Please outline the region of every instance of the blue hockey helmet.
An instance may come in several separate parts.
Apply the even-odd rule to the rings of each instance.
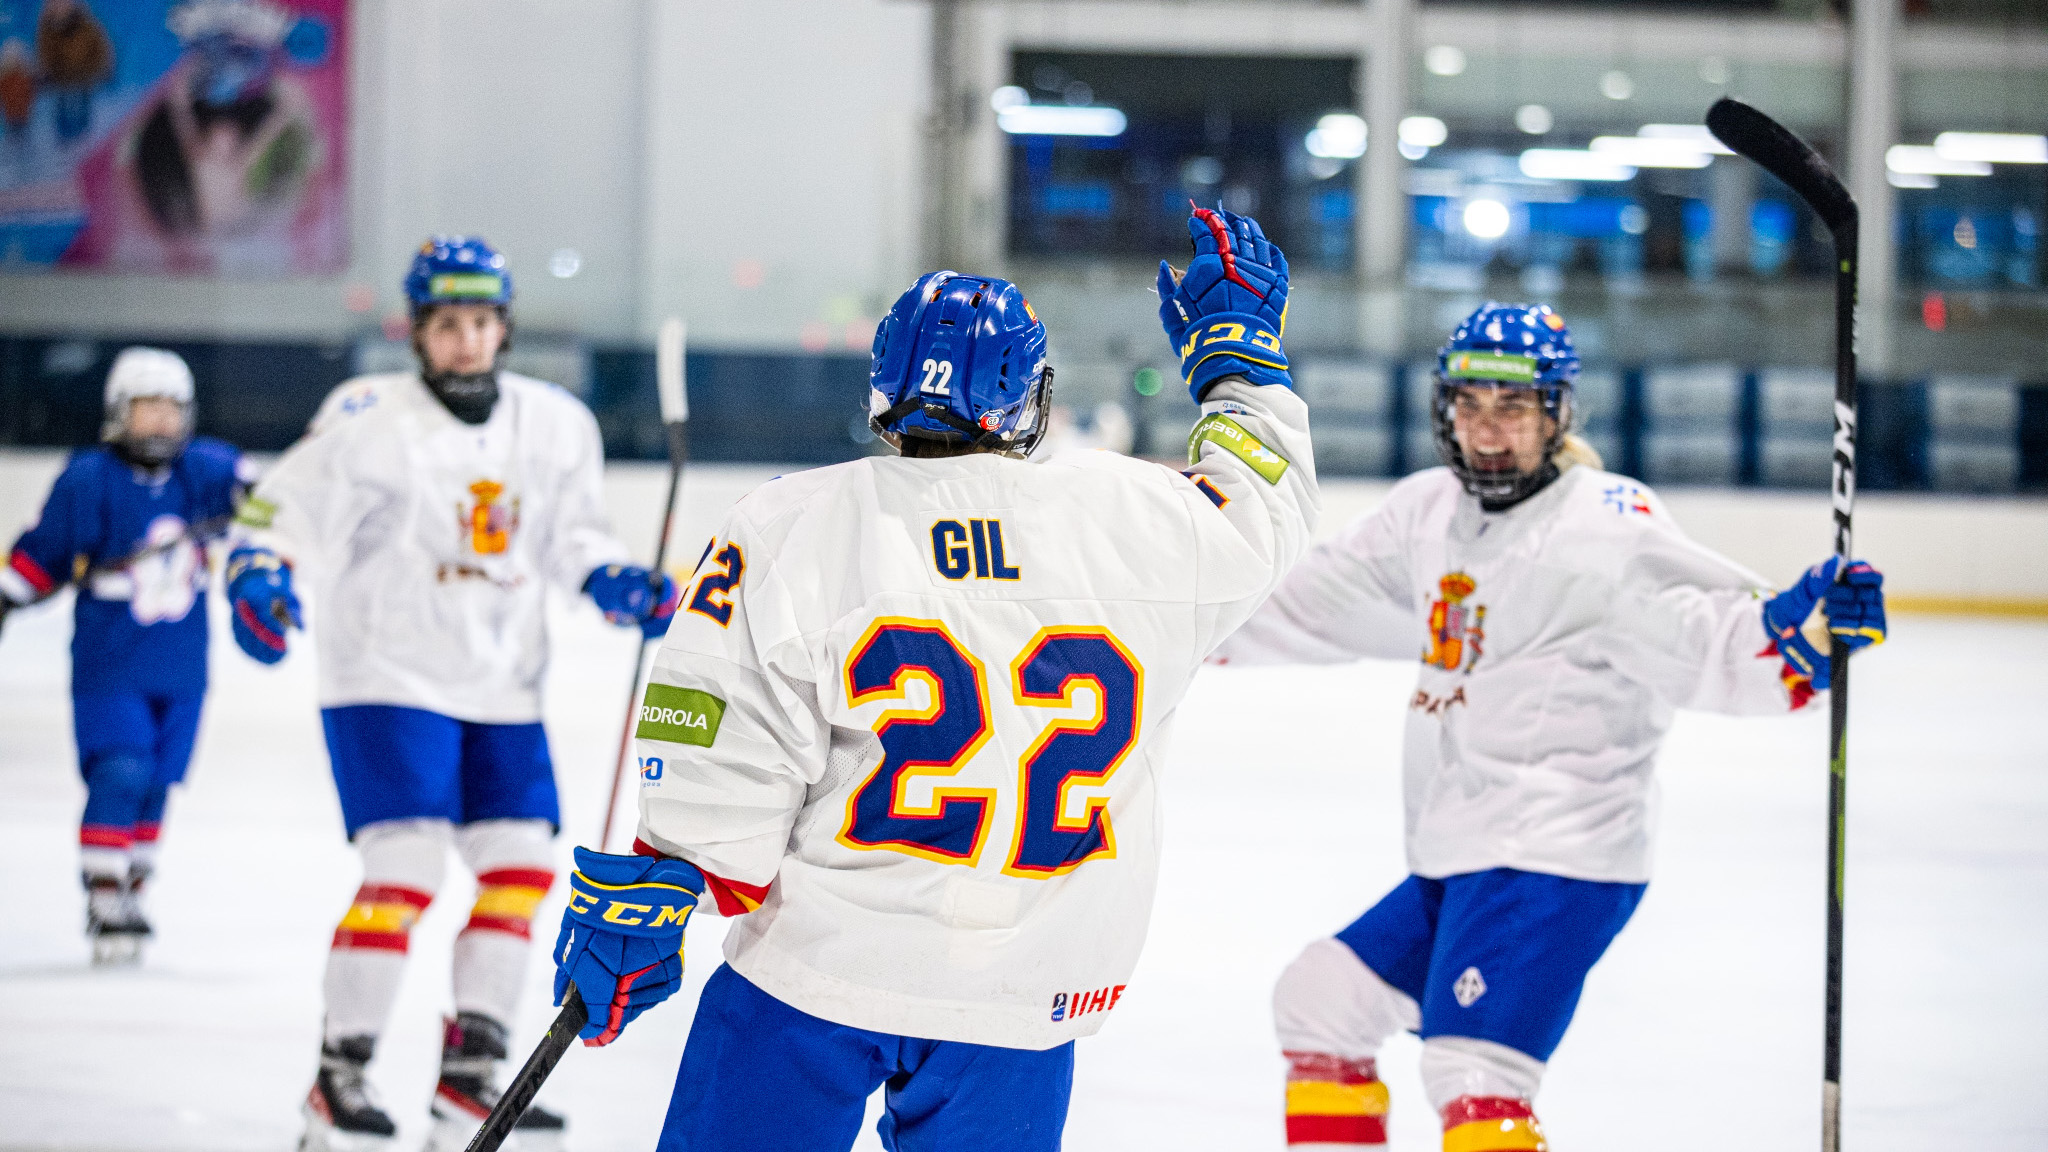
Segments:
[[[478,303],[507,308],[513,297],[513,284],[503,256],[480,237],[471,236],[435,236],[426,241],[415,254],[402,286],[415,318],[434,306],[443,304]]]
[[[1508,507],[1545,486],[1559,474],[1553,458],[1571,430],[1573,415],[1573,386],[1581,367],[1565,320],[1548,305],[1486,303],[1465,318],[1438,353],[1431,423],[1440,458],[1489,509]],[[1532,470],[1477,467],[1465,459],[1454,435],[1453,408],[1458,390],[1472,386],[1535,390],[1552,425],[1542,464]]]
[[[1002,279],[941,271],[927,274],[900,296],[878,327],[872,351],[869,410],[871,427],[880,435],[964,443],[1014,456],[1028,455],[1044,433],[1053,371],[1046,363],[1046,330],[1015,285]]]

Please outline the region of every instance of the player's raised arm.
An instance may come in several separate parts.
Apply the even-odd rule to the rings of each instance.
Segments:
[[[1202,542],[1197,594],[1219,612],[1207,645],[1230,633],[1261,601],[1304,548],[1320,507],[1306,406],[1294,390],[1283,341],[1289,282],[1286,259],[1250,217],[1196,208],[1187,222],[1195,253],[1184,273],[1161,261],[1158,285],[1162,326],[1182,362],[1182,375],[1203,413],[1190,433],[1186,475],[1207,505],[1197,508],[1196,523]]]

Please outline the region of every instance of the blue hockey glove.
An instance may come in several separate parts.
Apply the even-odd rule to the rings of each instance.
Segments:
[[[1157,286],[1162,324],[1177,355],[1192,397],[1199,403],[1208,386],[1221,376],[1242,375],[1256,384],[1291,385],[1288,361],[1281,347],[1290,278],[1284,254],[1267,240],[1255,220],[1229,212],[1195,208],[1187,222],[1195,253],[1185,273],[1177,275],[1166,261],[1161,261]]]
[[[1823,610],[1828,622],[1828,629],[1836,643],[1845,644],[1851,652],[1884,642],[1887,636],[1882,573],[1865,561],[1851,561],[1839,580],[1828,587]]]
[[[680,987],[683,970],[682,950],[686,923],[707,884],[701,871],[681,860],[603,854],[579,847],[575,851],[577,870],[570,876],[570,896],[553,956],[558,966],[554,986],[554,1002],[559,1006],[572,979],[589,1012],[589,1020],[579,1034],[587,1046],[606,1046],[638,1015],[673,994]]]
[[[1763,624],[1788,666],[1810,680],[1814,691],[1826,690],[1830,684],[1829,659],[1800,630],[1817,605],[1825,603],[1824,614],[1831,639],[1851,652],[1883,641],[1886,629],[1881,573],[1864,561],[1851,561],[1840,582],[1836,580],[1840,559],[1834,556],[1812,567],[1793,585],[1764,602]]]
[[[583,586],[609,622],[620,626],[639,625],[645,639],[659,639],[664,635],[678,605],[680,592],[677,584],[665,574],[656,574],[637,566],[612,564],[593,570]]]
[[[245,546],[232,550],[224,570],[226,593],[231,609],[233,635],[239,647],[254,660],[274,665],[286,655],[288,630],[302,626],[299,602],[292,588],[291,567],[268,549]]]

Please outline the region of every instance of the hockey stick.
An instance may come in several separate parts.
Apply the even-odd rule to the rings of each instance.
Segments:
[[[82,588],[95,577],[118,574],[143,561],[170,551],[188,542],[202,548],[213,540],[224,536],[235,518],[232,514],[209,518],[187,525],[172,539],[142,546],[120,557],[93,564],[72,583]],[[57,593],[53,592],[27,604],[17,605],[0,595],[0,623],[15,607],[26,607],[41,603]]]
[[[166,541],[142,546],[123,556],[93,564],[80,579],[78,583],[97,576],[119,573],[144,560],[170,551],[187,542],[202,546],[226,534],[234,518],[233,513],[208,518],[186,525],[175,538]]]
[[[1845,571],[1851,550],[1857,410],[1854,334],[1858,265],[1859,209],[1847,189],[1813,149],[1766,115],[1741,102],[1723,97],[1706,114],[1708,130],[1735,152],[1747,156],[1791,188],[1819,215],[1832,234],[1835,259],[1836,370],[1831,491],[1835,555]],[[1848,658],[1846,645],[1834,644],[1830,656],[1830,779],[1822,1152],[1838,1152],[1840,1144],[1840,1096],[1846,809]]]
[[[651,572],[658,578],[663,570],[688,450],[687,424],[688,410],[684,362],[687,329],[679,317],[669,317],[661,327],[657,344],[657,393],[666,434],[670,468],[664,515]],[[635,650],[628,705],[614,762],[614,773],[597,850],[605,851],[609,844],[640,702],[639,678],[647,644],[644,638]]]
[[[562,1008],[541,1041],[522,1066],[467,1147],[465,1152],[496,1152],[510,1134],[581,1029],[588,1021],[588,1010],[572,981],[567,987]]]

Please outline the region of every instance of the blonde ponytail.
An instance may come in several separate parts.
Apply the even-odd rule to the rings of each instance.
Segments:
[[[1598,452],[1590,443],[1577,433],[1568,433],[1553,457],[1553,462],[1561,474],[1576,465],[1585,465],[1596,470],[1604,470],[1604,462]]]

